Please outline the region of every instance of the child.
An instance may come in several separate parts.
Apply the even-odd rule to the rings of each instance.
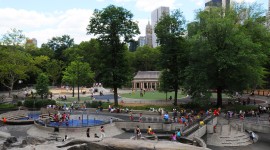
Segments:
[[[174,132],[171,137],[171,141],[176,141],[176,134]]]

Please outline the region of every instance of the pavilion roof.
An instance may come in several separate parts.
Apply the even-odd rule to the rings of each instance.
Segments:
[[[158,80],[160,75],[160,71],[138,71],[135,77],[134,76],[134,80],[143,79],[157,79]]]

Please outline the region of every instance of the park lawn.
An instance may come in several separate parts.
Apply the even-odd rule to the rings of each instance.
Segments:
[[[86,100],[86,102],[90,102],[91,100],[91,98],[89,97],[80,97],[80,101],[78,102],[78,98],[76,97],[68,97],[67,100],[63,100],[59,99],[56,101],[61,104],[66,104],[64,103],[69,104],[70,102],[70,104],[74,102],[82,103],[84,103]]]
[[[140,97],[140,91],[139,91],[132,93],[127,93],[119,95],[122,97],[136,99],[141,99],[156,100],[165,100],[166,98],[166,93],[163,93],[156,91],[151,92],[153,91],[144,92],[146,93],[142,96],[144,97]],[[174,92],[168,92],[167,94],[167,98],[168,100],[170,96],[174,97]],[[182,98],[186,96],[187,95],[185,95],[178,93],[178,97],[176,98]]]

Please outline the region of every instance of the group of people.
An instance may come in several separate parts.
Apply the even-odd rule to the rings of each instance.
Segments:
[[[196,120],[200,120],[204,117],[202,116],[207,116],[211,115],[218,116],[220,115],[220,108],[216,109],[214,109],[213,113],[211,108],[205,111],[202,111],[204,110],[197,112],[192,110],[188,111],[184,109],[181,109],[179,112],[175,109],[173,109],[172,117],[170,119],[169,113],[166,111],[162,116],[164,120],[164,122],[173,122],[183,124],[186,126],[193,123]]]
[[[52,119],[52,121],[57,122],[63,123],[64,122],[65,122],[67,126],[68,124],[69,119],[70,121],[70,114],[67,113],[67,115],[65,112],[62,114],[58,112],[58,114],[54,114],[52,117],[50,114],[48,115],[53,118]]]
[[[104,126],[101,126],[100,129],[100,137],[102,138],[106,137],[105,134],[105,130]],[[86,135],[89,139],[90,137],[90,128],[87,128],[86,133]],[[94,135],[94,138],[99,138],[99,137],[96,132]]]

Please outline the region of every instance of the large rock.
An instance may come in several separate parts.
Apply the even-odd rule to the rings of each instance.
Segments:
[[[15,137],[8,137],[4,143],[5,148],[6,147],[10,147],[13,143],[17,142],[17,138]]]
[[[145,140],[138,140],[122,139],[110,138],[106,138],[101,141],[93,142],[95,141],[80,141],[72,142],[60,147],[65,147],[75,145],[72,147],[68,148],[68,150],[154,150],[152,149],[166,150],[170,149],[171,150],[179,150],[179,146],[183,149],[194,150],[201,150],[206,149],[208,148],[198,147],[194,146],[175,142],[165,141],[158,141],[160,142]]]
[[[45,139],[43,139],[35,137],[27,136],[29,137],[27,137],[22,141],[22,145],[36,145],[41,144],[45,142]]]

